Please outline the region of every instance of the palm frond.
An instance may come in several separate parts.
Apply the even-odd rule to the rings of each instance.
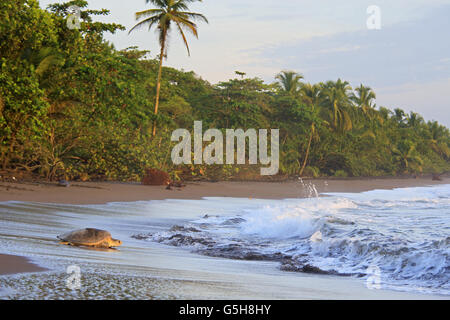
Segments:
[[[197,25],[194,23],[182,17],[176,16],[172,16],[172,18],[176,23],[180,25],[180,27],[191,32],[194,36],[198,38]]]
[[[208,19],[202,14],[190,12],[179,12],[179,14],[186,16],[188,18],[196,20],[201,20],[207,23],[209,23]]]
[[[138,12],[135,13],[136,20],[138,20],[145,17],[160,15],[160,14],[164,13],[164,10],[160,9],[150,9],[146,10]]]
[[[188,56],[190,56],[190,51],[188,43],[181,26],[179,22],[176,22],[176,24],[179,30],[181,36],[184,42],[188,52]]]
[[[162,8],[167,6],[168,2],[168,0],[146,0],[146,3],[151,3],[156,6]]]
[[[148,25],[148,29],[150,30],[153,25],[157,23],[159,23],[159,17],[157,17],[153,16],[153,17],[148,18],[138,23],[131,29],[130,28],[129,34],[134,30],[146,26],[144,25]]]

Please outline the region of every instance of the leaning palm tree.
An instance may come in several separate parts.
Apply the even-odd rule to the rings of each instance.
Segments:
[[[318,109],[320,102],[320,90],[321,90],[320,86],[316,84],[312,85],[309,83],[303,85],[300,91],[303,101],[310,107],[313,114],[318,114]],[[315,121],[313,120],[311,124],[310,134],[306,151],[302,166],[301,167],[299,172],[299,176],[303,176],[302,175],[307,163],[313,138],[314,137],[319,138],[317,130],[316,131]]]
[[[198,26],[192,21],[201,20],[208,23],[207,18],[201,14],[187,11],[189,3],[203,0],[146,0],[146,2],[152,4],[157,8],[136,12],[136,20],[144,19],[131,28],[130,33],[137,28],[145,26],[150,30],[154,26],[156,26],[160,45],[159,67],[156,92],[156,97],[154,113],[158,113],[163,58],[167,56],[167,44],[168,36],[173,25],[177,29],[182,38],[187,49],[188,54],[190,57],[190,50],[185,33],[186,31],[198,38]],[[153,124],[153,137],[156,133],[156,119]]]
[[[294,94],[298,93],[301,86],[300,80],[304,78],[302,74],[292,71],[283,71],[275,76],[278,81],[278,84],[281,88],[284,91],[290,94]]]

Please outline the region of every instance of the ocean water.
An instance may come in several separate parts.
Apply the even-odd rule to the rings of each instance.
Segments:
[[[165,200],[97,205],[66,205],[12,202],[0,202],[0,252],[30,256],[38,263],[49,268],[49,272],[39,275],[0,276],[0,296],[12,298],[157,298],[166,299],[189,298],[204,298],[212,287],[221,288],[224,295],[234,292],[238,298],[239,289],[231,288],[229,282],[217,282],[217,274],[233,274],[244,268],[258,272],[273,269],[286,275],[305,274],[330,275],[350,278],[381,289],[450,296],[450,184],[427,187],[378,190],[359,193],[331,193],[304,199],[267,200],[240,198],[206,198],[202,200]],[[95,227],[108,230],[125,244],[117,250],[106,252],[59,245],[55,236],[70,230],[85,227]],[[84,289],[80,291],[68,290],[64,284],[67,279],[67,265],[79,265],[83,271]]]
[[[355,194],[330,194],[326,197],[278,201],[273,203],[240,209],[237,214],[223,216],[212,211],[204,217],[173,227],[168,231],[137,235],[138,238],[176,246],[182,246],[205,255],[239,259],[279,261],[281,270],[352,276],[375,280],[377,285],[385,288],[450,295],[450,185],[442,186],[371,191]]]

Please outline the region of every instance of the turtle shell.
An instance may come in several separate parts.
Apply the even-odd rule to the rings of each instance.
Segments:
[[[90,228],[84,228],[86,229],[81,229],[66,233],[59,236],[58,237],[59,240],[70,242],[74,244],[87,245],[94,245],[98,243],[111,238],[111,234],[107,231],[98,229]]]

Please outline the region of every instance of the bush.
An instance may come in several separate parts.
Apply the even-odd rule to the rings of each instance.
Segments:
[[[336,172],[335,170],[334,176],[337,177],[348,177],[347,171],[346,173],[344,170],[337,170]]]
[[[316,178],[320,176],[320,172],[319,168],[312,166],[308,166],[304,169],[303,173],[303,176],[306,177],[311,177]]]

